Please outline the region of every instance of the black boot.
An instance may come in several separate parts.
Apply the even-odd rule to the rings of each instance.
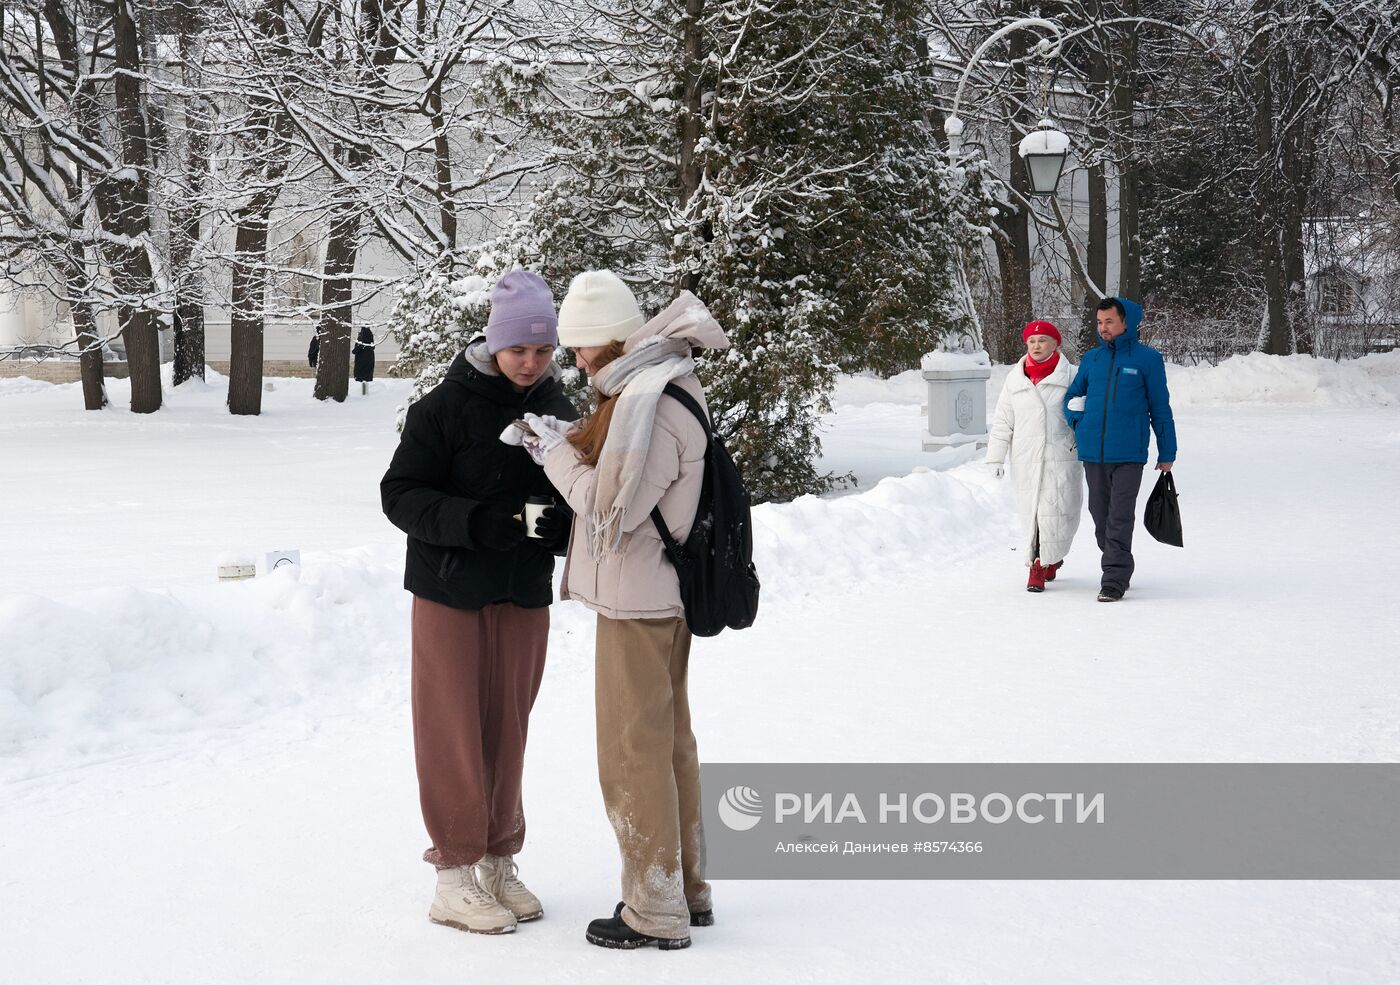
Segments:
[[[695,927],[706,927],[714,925],[714,918],[713,909],[703,911],[690,912],[690,926]]]
[[[586,934],[587,941],[598,946],[619,949],[634,949],[654,944],[661,950],[675,950],[689,947],[691,943],[689,936],[681,938],[660,938],[638,932],[624,922],[621,915],[624,906],[624,902],[619,902],[612,917],[596,919],[590,922]]]
[[[1115,602],[1123,599],[1124,591],[1120,588],[1113,585],[1103,585],[1097,597],[1098,601],[1103,602]]]

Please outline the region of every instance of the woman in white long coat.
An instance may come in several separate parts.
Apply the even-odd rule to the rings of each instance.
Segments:
[[[999,477],[1009,458],[1016,503],[1027,536],[1025,557],[1029,572],[1027,591],[1043,592],[1047,581],[1053,581],[1073,541],[1080,519],[1083,500],[1083,481],[1074,438],[1061,410],[1067,389],[1075,376],[1075,367],[1058,352],[1062,335],[1052,323],[1034,320],[1022,331],[1028,355],[1009,373],[993,415],[987,458]]]

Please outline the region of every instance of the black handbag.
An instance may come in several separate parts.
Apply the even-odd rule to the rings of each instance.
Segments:
[[[1162,543],[1179,547],[1183,546],[1182,526],[1177,494],[1171,471],[1161,473],[1146,503],[1143,520],[1145,529],[1156,540]]]

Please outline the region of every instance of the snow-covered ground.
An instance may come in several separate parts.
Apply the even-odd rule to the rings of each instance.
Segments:
[[[455,933],[425,920],[431,881],[417,806],[407,708],[407,597],[400,589],[402,538],[379,514],[377,483],[396,440],[391,420],[407,386],[390,380],[336,408],[315,404],[307,381],[278,380],[255,421],[224,414],[222,380],[172,391],[155,417],[84,413],[74,388],[0,380],[0,969],[16,983],[87,982],[832,981],[922,978],[945,982],[1390,983],[1400,979],[1400,889],[1387,882],[718,882],[717,922],[681,954],[603,952],[582,942],[583,925],[616,902],[617,865],[592,763],[591,618],[572,604],[555,606],[549,664],[533,720],[525,793],[531,827],[521,873],[546,902],[547,918],[502,939]],[[754,629],[695,644],[691,694],[702,758],[713,761],[1393,761],[1400,757],[1400,670],[1392,556],[1400,538],[1400,353],[1343,364],[1253,356],[1213,368],[1172,369],[1187,549],[1167,549],[1140,535],[1134,591],[1115,607],[1095,603],[1096,563],[1088,517],[1062,576],[1042,597],[1026,594],[1007,482],[993,481],[967,452],[921,453],[918,375],[842,381],[826,442],[826,467],[858,476],[856,490],[756,511],[763,614]],[[299,548],[303,568],[232,585],[213,580],[220,554]]]

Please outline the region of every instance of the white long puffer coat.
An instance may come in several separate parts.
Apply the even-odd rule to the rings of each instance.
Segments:
[[[1083,479],[1074,436],[1065,419],[1062,408],[1067,390],[1075,375],[1075,367],[1062,355],[1054,371],[1037,385],[1026,376],[1022,363],[1009,373],[994,412],[987,455],[989,464],[1009,461],[1017,508],[1027,533],[1025,564],[1030,565],[1035,558],[1035,537],[1039,530],[1039,558],[1045,566],[1064,560],[1073,541],[1080,521],[1083,501]]]

